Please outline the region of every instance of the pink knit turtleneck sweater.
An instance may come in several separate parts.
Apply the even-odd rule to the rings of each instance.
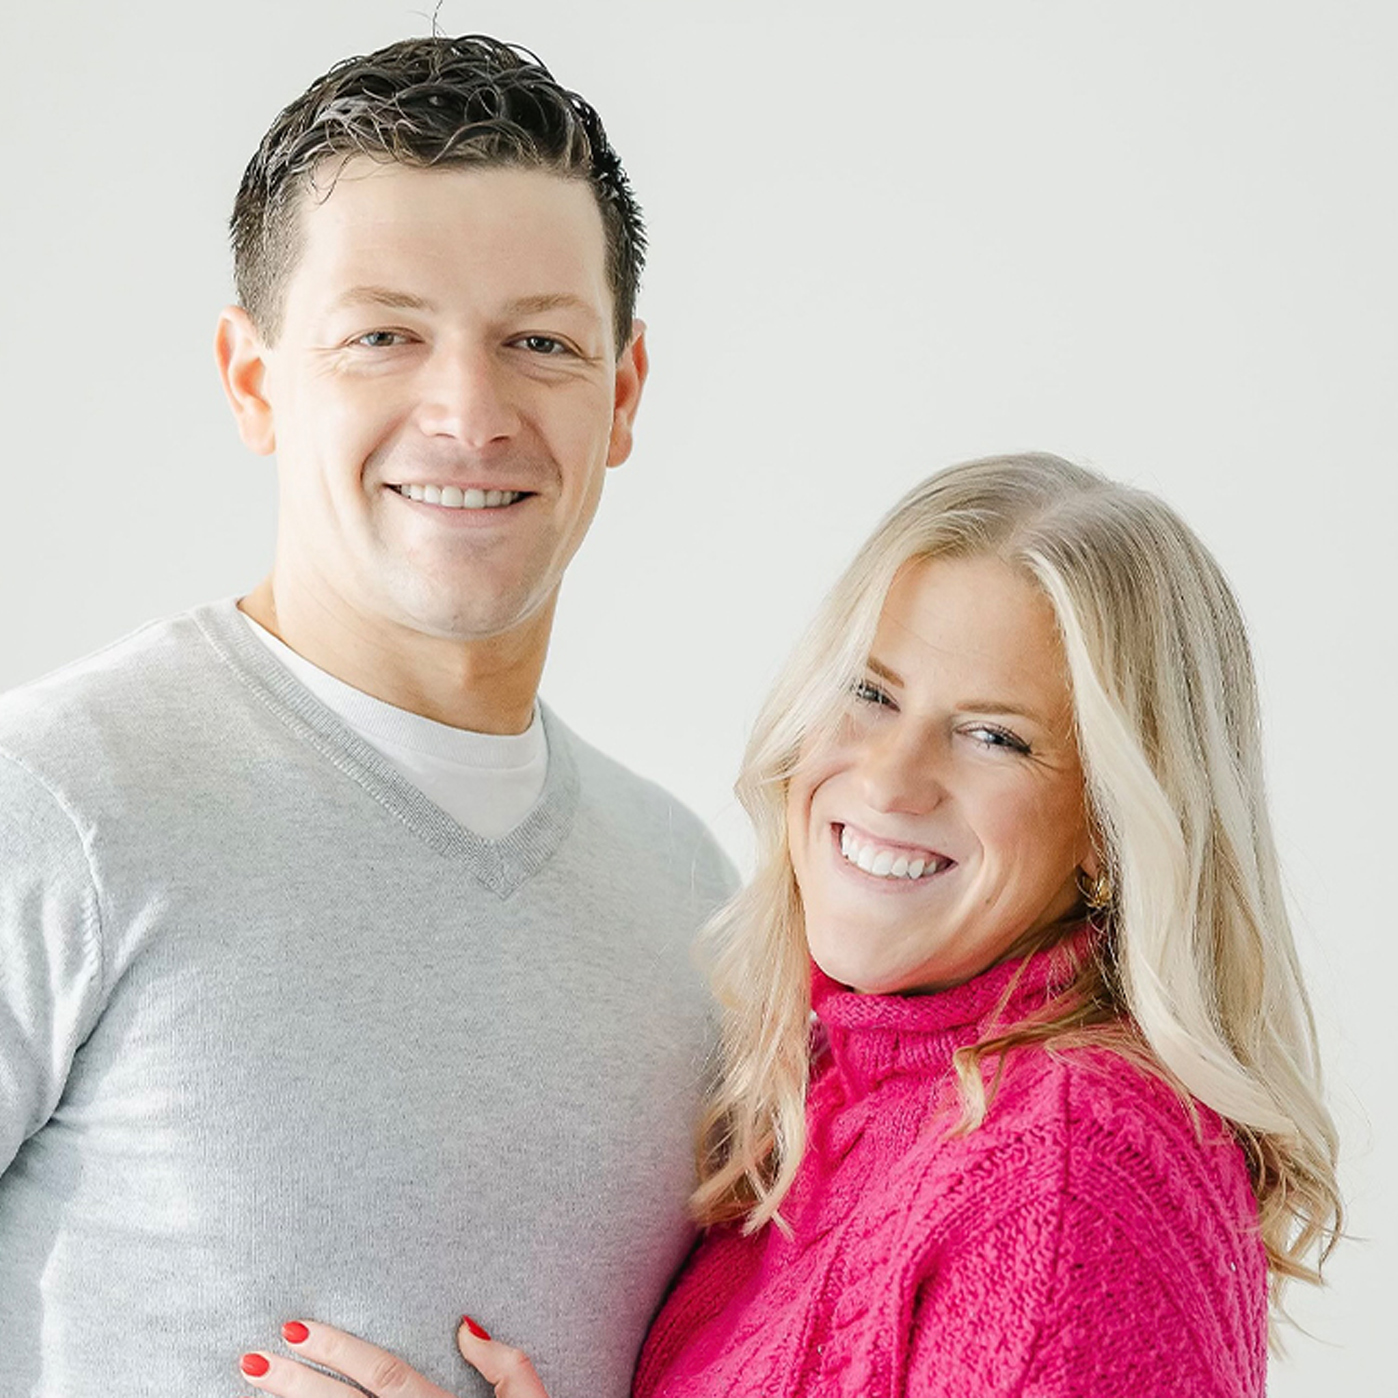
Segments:
[[[635,1398],[719,1398],[823,1395],[1066,1398],[1251,1398],[1264,1392],[1266,1353],[1266,1265],[1242,1151],[1220,1118],[1197,1104],[1198,1128],[1168,1086],[1106,1050],[1015,1051],[982,1127],[954,1137],[953,1050],[977,1040],[1020,963],[1005,963],[950,991],[921,997],[859,996],[814,973],[814,1004],[824,1030],[808,1097],[809,1147],[781,1212],[794,1236],[769,1225],[749,1238],[728,1227],[710,1230],[681,1274],[645,1345],[635,1381]],[[1048,953],[1030,959],[1006,1012],[1015,1018],[1045,1003],[1061,962]]]

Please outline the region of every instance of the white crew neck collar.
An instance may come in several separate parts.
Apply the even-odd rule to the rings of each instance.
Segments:
[[[537,701],[528,728],[522,733],[514,735],[487,734],[453,727],[390,704],[352,686],[307,660],[240,609],[239,614],[253,635],[323,703],[369,741],[406,749],[433,761],[455,767],[498,770],[529,767],[546,754],[546,738]]]

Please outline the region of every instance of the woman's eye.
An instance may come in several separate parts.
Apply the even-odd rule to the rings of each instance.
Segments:
[[[867,681],[860,681],[853,686],[851,692],[854,698],[859,702],[876,705],[887,706],[891,704],[889,696],[875,685]]]
[[[976,741],[987,748],[1001,748],[1027,755],[1030,751],[1029,745],[1009,730],[985,725],[979,725],[967,731]]]

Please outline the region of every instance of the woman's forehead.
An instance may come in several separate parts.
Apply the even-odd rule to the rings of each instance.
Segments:
[[[915,560],[899,570],[885,600],[870,657],[871,667],[896,684],[951,686],[959,691],[958,707],[986,708],[993,699],[998,708],[1056,717],[1070,700],[1067,666],[1051,601],[1031,579],[996,557],[982,555]]]

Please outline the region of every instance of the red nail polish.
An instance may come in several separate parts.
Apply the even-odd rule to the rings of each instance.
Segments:
[[[252,1378],[260,1378],[265,1376],[270,1368],[270,1361],[265,1357],[256,1353],[248,1353],[243,1355],[240,1361],[240,1368],[245,1375]]]
[[[288,1321],[282,1325],[282,1336],[289,1344],[302,1344],[309,1338],[309,1330],[301,1321]]]
[[[473,1336],[479,1339],[489,1341],[491,1337],[489,1332],[469,1315],[463,1315],[461,1323],[468,1329]]]

